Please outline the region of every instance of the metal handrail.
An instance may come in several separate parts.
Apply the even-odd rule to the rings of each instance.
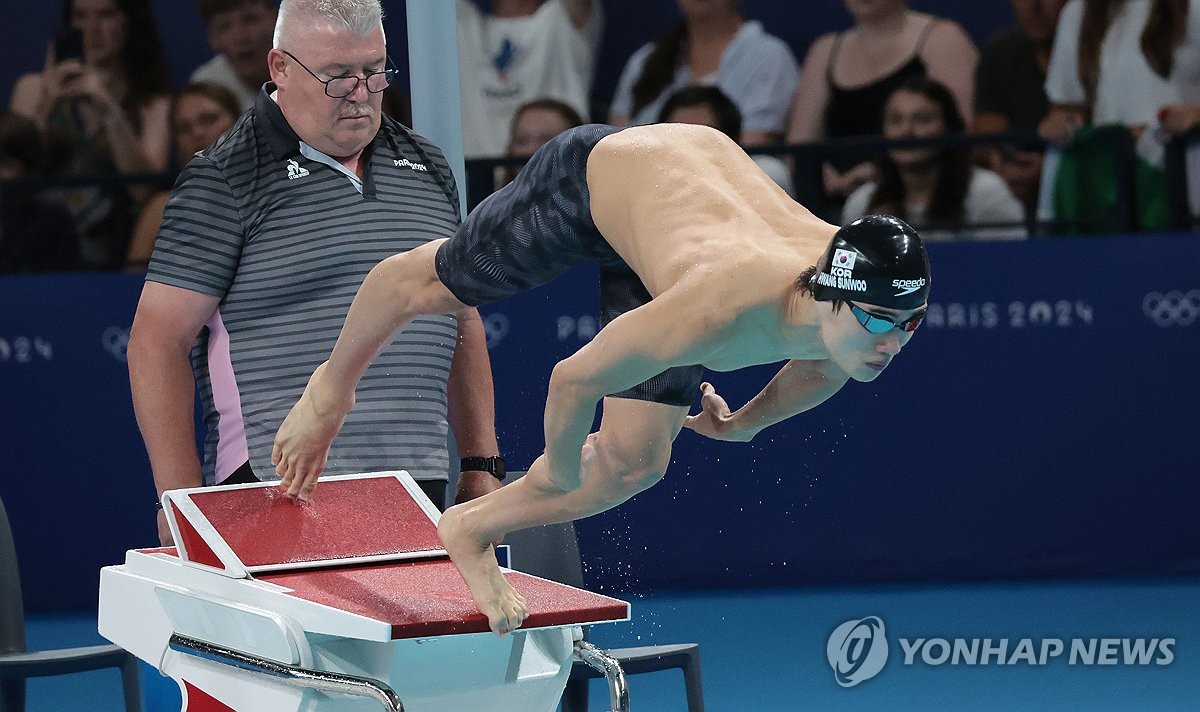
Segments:
[[[404,712],[404,707],[397,693],[384,683],[370,678],[308,669],[281,663],[175,633],[170,637],[169,648],[184,654],[230,666],[275,680],[287,686],[372,698],[379,702],[389,712]]]
[[[881,153],[891,148],[950,147],[968,148],[979,146],[1012,144],[1042,148],[1046,143],[1033,131],[1011,131],[986,134],[978,134],[966,132],[919,138],[886,139],[880,136],[847,137],[795,144],[778,144],[755,146],[748,150],[753,154],[764,154],[796,160],[798,166],[830,156],[869,152]],[[169,186],[174,182],[176,172],[169,171],[161,174],[70,176],[31,178],[14,181],[0,181],[0,193],[34,191],[95,185],[114,188],[142,184]],[[466,186],[458,186],[468,194],[468,207],[473,207],[495,190],[494,170],[521,167],[529,159],[516,157],[470,159],[467,163]],[[1194,128],[1171,142],[1167,150],[1168,161],[1182,162],[1185,145],[1200,136],[1200,128]],[[1192,187],[1187,185],[1187,171],[1175,170],[1170,175],[1170,188],[1185,196]],[[1050,222],[1038,221],[1032,217],[1025,226],[1031,236],[1062,226]],[[1187,215],[1185,206],[1174,219],[1177,228],[1187,229],[1193,226],[1193,216]],[[1134,198],[1127,189],[1119,193],[1123,211],[1127,212]]]
[[[626,677],[618,661],[614,658],[590,643],[582,640],[574,642],[574,653],[575,657],[594,669],[604,674],[609,686],[611,712],[629,712],[629,696]]]

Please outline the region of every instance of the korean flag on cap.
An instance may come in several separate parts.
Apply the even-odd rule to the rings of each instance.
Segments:
[[[842,268],[849,270],[853,270],[858,252],[837,248],[839,249],[835,249],[832,261],[832,266]]]

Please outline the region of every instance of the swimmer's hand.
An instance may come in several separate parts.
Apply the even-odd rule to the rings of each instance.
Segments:
[[[284,420],[276,436],[272,453],[272,462],[282,479],[280,485],[291,498],[306,502],[312,498],[318,479],[326,464],[329,449],[354,401],[353,392],[346,398],[329,397],[321,388],[321,375],[326,364],[321,364],[313,374],[302,396]]]
[[[701,412],[686,417],[684,426],[704,436],[719,440],[743,442],[751,440],[752,433],[747,433],[735,427],[733,416],[727,403],[716,391],[710,383],[704,381],[701,385]]]

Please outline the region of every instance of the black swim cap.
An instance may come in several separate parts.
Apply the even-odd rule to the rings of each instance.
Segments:
[[[815,299],[819,301],[847,300],[898,310],[914,309],[926,303],[930,285],[930,270],[927,256],[918,233],[903,220],[888,215],[867,215],[838,230],[817,266],[817,271],[809,285]]]

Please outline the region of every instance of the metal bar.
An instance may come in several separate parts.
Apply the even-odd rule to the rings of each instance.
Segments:
[[[206,660],[233,667],[258,675],[270,678],[288,686],[376,699],[388,712],[404,712],[403,704],[397,694],[386,684],[369,678],[309,669],[288,665],[185,636],[176,633],[171,636],[169,646],[172,650]]]
[[[614,658],[588,642],[582,641],[576,641],[574,648],[575,656],[590,667],[604,674],[609,684],[611,712],[629,712],[629,698],[626,677],[618,661]]]
[[[410,89],[414,129],[440,147],[454,174],[460,197],[460,210],[466,213],[466,173],[463,161],[463,139],[455,4],[441,0],[408,0],[406,4],[410,75]]]

